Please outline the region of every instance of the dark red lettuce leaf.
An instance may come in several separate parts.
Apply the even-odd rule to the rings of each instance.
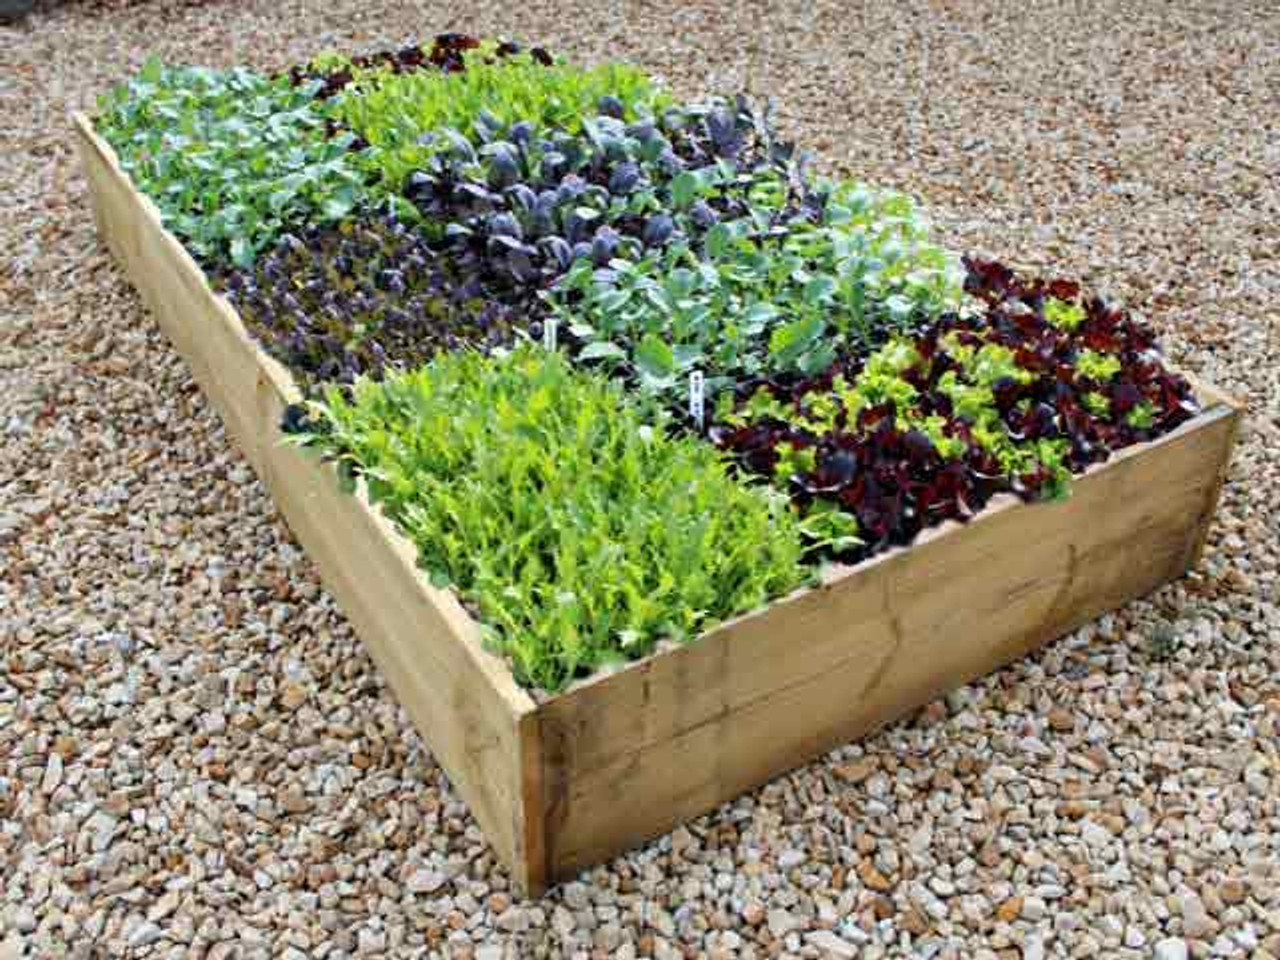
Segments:
[[[926,362],[902,376],[920,393],[919,412],[945,417],[947,435],[965,442],[964,456],[945,460],[921,430],[899,430],[891,405],[862,410],[853,425],[841,414],[831,432],[817,437],[799,425],[817,397],[830,393],[836,375],[855,383],[865,361],[847,356],[816,377],[747,381],[734,389],[737,409],[761,389],[769,392],[797,420],[770,418],[738,424],[711,423],[707,436],[749,472],[775,479],[781,446],[814,449],[814,469],[785,478],[785,487],[802,510],[819,499],[835,503],[857,517],[863,544],[838,558],[852,562],[894,545],[908,545],[923,529],[948,519],[967,520],[1000,491],[1035,500],[1054,488],[1055,477],[1044,467],[1006,477],[997,458],[975,441],[970,424],[955,415],[950,399],[936,387],[940,378],[959,365],[939,344],[945,335],[973,348],[992,342],[1011,349],[1017,365],[1035,376],[1028,384],[1006,377],[992,386],[997,410],[1014,441],[1067,440],[1066,463],[1077,474],[1123,447],[1161,435],[1189,419],[1198,409],[1188,382],[1167,368],[1156,353],[1154,331],[1124,310],[1095,298],[1084,300],[1079,284],[1066,280],[1020,279],[1012,269],[993,261],[965,257],[967,291],[984,305],[978,315],[945,316],[913,338],[915,349]],[[1081,375],[1075,363],[1085,349],[1119,357],[1121,372],[1104,384]],[[1045,304],[1050,297],[1082,307],[1085,318],[1074,331],[1060,328],[1046,320]],[[1103,395],[1110,408],[1106,416],[1091,412],[1084,397],[1091,392]],[[1130,425],[1129,414],[1140,407],[1152,414],[1150,426]]]

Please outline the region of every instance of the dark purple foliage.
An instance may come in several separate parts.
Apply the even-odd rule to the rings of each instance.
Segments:
[[[221,283],[251,331],[309,387],[325,382],[349,383],[361,374],[379,379],[388,365],[414,366],[428,360],[436,351],[470,345],[486,348],[510,342],[517,317],[510,308],[485,296],[485,292],[433,249],[421,234],[391,219],[351,221],[332,228],[310,229],[299,237],[288,236],[249,270],[231,272]]]
[[[820,218],[822,198],[792,165],[793,148],[776,140],[765,114],[755,112],[744,98],[712,106],[668,110],[662,117],[625,124],[616,98],[603,97],[589,130],[575,136],[562,131],[537,131],[528,123],[518,123],[505,130],[494,124],[478,124],[476,134],[487,143],[479,167],[473,146],[461,138],[451,138],[451,148],[434,154],[423,169],[408,177],[404,194],[439,232],[457,266],[506,302],[522,302],[535,314],[543,309],[528,293],[553,283],[576,258],[589,257],[602,266],[613,256],[631,257],[681,239],[694,240],[720,221],[747,217],[749,174],[772,170],[791,186],[790,203],[773,214],[776,222]],[[682,212],[672,211],[669,189],[673,176],[720,163],[743,175],[742,183],[726,186]]]

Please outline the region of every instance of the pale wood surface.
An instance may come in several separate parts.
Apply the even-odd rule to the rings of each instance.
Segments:
[[[234,310],[210,289],[204,275],[119,168],[111,150],[79,115],[76,121],[101,233],[194,373],[365,642],[381,670],[522,889],[532,892],[625,849],[900,715],[1181,574],[1197,559],[1224,473],[1240,410],[1212,387],[1196,385],[1210,411],[1157,443],[1129,449],[1077,481],[1067,502],[1029,506],[1005,497],[968,525],[949,524],[927,532],[913,545],[828,574],[822,584],[612,674],[595,677],[539,704],[517,686],[501,660],[481,649],[476,625],[449,591],[434,590],[415,569],[413,548],[364,497],[340,493],[332,468],[279,441],[279,413],[299,394],[290,374],[252,342]]]
[[[435,589],[416,571],[414,548],[358,490],[354,495],[341,492],[333,468],[294,447],[282,444],[278,426],[284,405],[300,396],[290,374],[252,342],[234,310],[211,290],[202,271],[163,226],[152,202],[136,192],[108,145],[97,137],[85,117],[76,117],[83,161],[91,184],[100,231],[166,333],[187,360],[198,382],[220,413],[227,428],[268,488],[290,527],[309,554],[421,734],[518,882],[536,887],[541,879],[527,877],[526,834],[520,717],[534,710],[533,700],[515,682],[502,660],[481,648],[477,627],[450,592]]]
[[[855,738],[1184,573],[1212,513],[1220,466],[1226,459],[1238,411],[1219,407],[1153,444],[1129,449],[1077,481],[1065,502],[1029,505],[1006,501],[965,526],[952,525],[908,549],[897,550],[845,571],[826,584],[609,676],[589,680],[541,707],[550,875],[559,878],[710,808],[845,741]]]

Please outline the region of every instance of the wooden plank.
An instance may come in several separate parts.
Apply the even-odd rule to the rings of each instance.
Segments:
[[[1236,414],[1232,419],[1226,454],[1222,457],[1206,507],[1208,519],[1216,514],[1230,466],[1230,451],[1235,447],[1247,408],[1242,402],[1214,386],[1185,371],[1180,370],[1181,375],[1189,381],[1205,408],[1220,407],[1228,408]],[[1199,564],[1203,556],[1211,524],[1206,520],[1199,529],[1187,569],[1193,568]]]
[[[79,114],[75,120],[83,162],[89,177],[100,231],[168,336],[190,364],[197,381],[270,492],[286,521],[313,561],[399,699],[518,884],[537,887],[545,860],[539,849],[531,876],[525,847],[531,840],[523,805],[528,787],[522,752],[530,749],[527,724],[522,728],[520,718],[531,715],[535,705],[499,658],[482,649],[477,627],[451,592],[433,589],[416,569],[414,548],[367,499],[362,488],[353,495],[340,492],[334,470],[301,450],[281,443],[278,425],[285,405],[300,396],[290,374],[257,346],[232,308],[211,290],[203,273],[178,241],[164,229],[154,204],[136,191],[110,149]],[[541,817],[534,817],[533,844],[540,843]]]
[[[857,737],[1185,572],[1211,514],[1220,467],[1227,456],[1238,411],[1220,406],[1153,444],[1129,449],[1075,482],[1072,498],[1060,503],[1027,505],[1007,499],[966,526],[949,525],[909,549],[894,551],[846,571],[822,587],[730,623],[687,645],[655,656],[612,675],[586,682],[541,706],[549,876],[561,878],[665,830],[848,740]]]

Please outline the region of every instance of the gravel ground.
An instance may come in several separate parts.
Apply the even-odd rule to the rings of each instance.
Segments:
[[[1006,3],[968,0],[859,8],[843,3],[532,0],[519,4],[282,0],[127,5],[71,5],[0,33],[0,305],[0,641],[0,960],[29,956],[823,957],[1280,957],[1280,319],[1280,102],[1280,9],[1273,3]],[[280,66],[326,44],[383,44],[448,28],[513,33],[585,58],[629,57],[689,94],[735,86],[776,95],[783,124],[837,168],[927,196],[948,242],[1085,277],[1146,310],[1179,361],[1244,399],[1251,412],[1204,562],[1195,574],[860,744],[847,747],[534,902],[518,902],[479,833],[189,376],[97,241],[66,118],[152,51],[172,60]]]

